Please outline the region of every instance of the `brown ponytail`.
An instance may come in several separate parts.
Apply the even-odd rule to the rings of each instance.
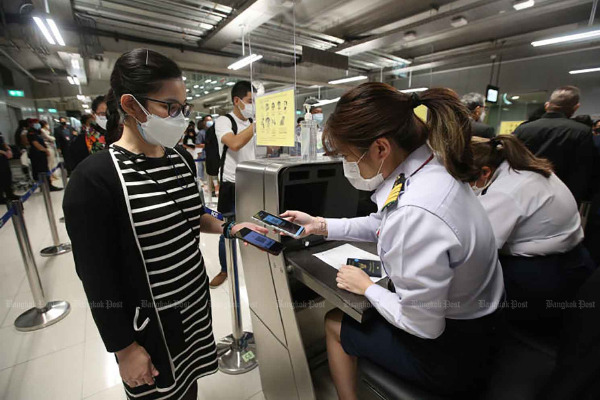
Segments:
[[[476,178],[477,172],[472,163],[472,155],[470,145],[471,129],[467,110],[452,90],[440,88],[427,90],[419,96],[415,94],[409,95],[401,92],[387,84],[373,82],[360,85],[344,94],[339,101],[334,112],[328,119],[323,136],[323,144],[330,154],[350,145],[364,151],[379,137],[388,137],[404,150],[411,152],[427,142],[442,161],[450,174],[460,181],[470,181]],[[424,104],[428,109],[428,122],[424,123],[412,110],[420,104]]]
[[[457,179],[463,181],[472,181],[477,175],[477,171],[473,164],[473,158],[470,145],[471,133],[471,123],[468,110],[462,103],[454,91],[444,88],[434,88],[426,91],[420,96],[421,101],[428,109],[429,144],[443,162],[449,173]]]
[[[540,174],[547,178],[551,176],[553,170],[551,162],[543,158],[539,158],[529,151],[525,145],[517,138],[511,135],[500,135],[492,139],[474,138],[471,145],[474,156],[474,163],[479,171],[485,166],[496,169],[503,161],[507,161],[510,167],[517,171],[523,170],[535,172]]]

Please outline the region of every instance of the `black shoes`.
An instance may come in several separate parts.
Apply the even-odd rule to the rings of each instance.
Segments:
[[[53,192],[58,191],[62,191],[63,189],[64,188],[55,187],[57,186],[50,185],[50,191]]]

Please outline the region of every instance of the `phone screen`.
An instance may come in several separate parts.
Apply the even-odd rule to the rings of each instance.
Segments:
[[[243,228],[239,233],[240,237],[245,241],[255,246],[277,255],[283,248],[282,244],[268,237],[247,228]]]
[[[292,223],[279,217],[273,215],[264,211],[260,211],[253,217],[269,225],[279,229],[291,235],[296,236],[300,235],[304,229],[302,226]]]

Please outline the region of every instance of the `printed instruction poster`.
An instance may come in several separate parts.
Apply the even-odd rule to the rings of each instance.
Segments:
[[[295,129],[296,121],[294,88],[265,94],[255,99],[256,115],[257,146],[278,146],[293,147],[295,139]]]
[[[499,135],[511,135],[517,127],[523,123],[525,121],[502,121],[500,126]]]

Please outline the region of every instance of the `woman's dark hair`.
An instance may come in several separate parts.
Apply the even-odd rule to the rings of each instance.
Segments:
[[[537,157],[517,138],[511,135],[500,135],[490,139],[475,137],[472,140],[471,146],[473,151],[474,163],[479,171],[485,166],[496,169],[503,161],[507,161],[510,167],[514,170],[519,171],[523,170],[535,172],[540,174],[547,178],[551,176],[553,170],[551,162],[546,159]]]
[[[106,140],[108,144],[112,143],[118,140],[120,136],[119,128],[122,110],[120,102],[122,94],[132,94],[142,105],[147,106],[144,97],[159,90],[163,81],[182,77],[182,72],[175,62],[160,53],[147,49],[138,48],[122,54],[116,62],[110,78],[110,89],[105,98],[107,105],[107,126]]]
[[[86,125],[89,121],[93,119],[93,116],[90,114],[83,114],[80,119],[80,121],[82,125]]]
[[[329,152],[350,146],[366,151],[377,138],[386,137],[393,141],[402,149],[411,152],[427,142],[452,176],[461,181],[470,181],[477,176],[477,171],[473,165],[470,143],[471,129],[468,111],[451,89],[435,88],[423,92],[420,96],[402,93],[390,85],[372,82],[363,84],[345,93],[339,101],[333,113],[328,119],[323,136],[323,145]],[[428,108],[428,116],[426,124],[412,110],[421,103]]]

